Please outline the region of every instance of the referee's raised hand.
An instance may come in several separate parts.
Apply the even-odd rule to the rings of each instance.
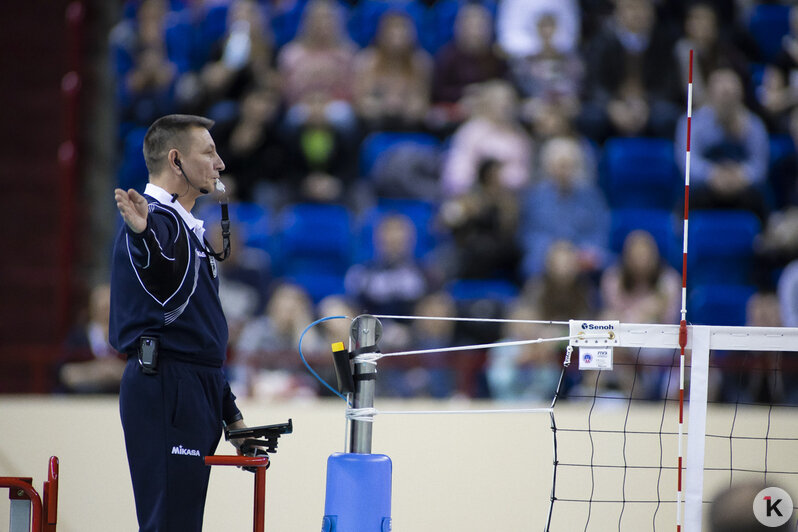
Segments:
[[[129,228],[136,233],[141,233],[147,228],[148,204],[145,198],[135,190],[131,188],[127,191],[118,188],[114,190],[117,207],[119,211]]]

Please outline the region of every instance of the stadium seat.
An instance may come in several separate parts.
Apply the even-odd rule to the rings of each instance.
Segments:
[[[707,284],[747,284],[751,273],[754,241],[761,229],[761,225],[757,217],[752,212],[731,210],[705,210],[693,212],[690,216],[688,246],[688,286]]]
[[[194,33],[194,49],[192,55],[192,64],[194,69],[199,71],[205,63],[209,60],[218,41],[224,37],[227,29],[227,19],[229,6],[227,3],[211,4],[206,3],[203,9],[205,10],[197,24]]]
[[[271,27],[274,37],[275,48],[278,49],[295,38],[302,20],[303,13],[308,0],[298,0],[294,2],[287,2],[283,3],[287,7],[281,7],[273,11],[270,18],[271,22]]]
[[[424,133],[406,132],[375,132],[366,137],[361,144],[359,159],[361,176],[371,176],[377,158],[383,153],[393,147],[402,143],[414,143],[423,146],[439,147],[439,140],[433,136]]]
[[[795,193],[795,178],[792,158],[796,156],[796,148],[790,135],[782,134],[770,135],[769,144],[769,160],[768,179],[775,209],[783,209],[789,207]]]
[[[759,50],[762,59],[766,62],[773,62],[781,50],[783,37],[789,33],[789,14],[790,6],[778,4],[758,4],[752,9],[748,25],[749,32]]]
[[[607,140],[604,145],[602,158],[600,164],[600,183],[606,195],[609,205],[614,208],[635,207],[670,209],[675,205],[681,185],[673,156],[673,143],[665,139],[640,137],[628,138],[615,137]]]
[[[402,214],[408,217],[414,225],[416,232],[416,242],[414,254],[415,258],[421,258],[434,248],[437,243],[437,237],[431,227],[436,211],[436,205],[432,202],[420,200],[404,199],[394,199],[380,198],[378,204],[364,213],[361,217],[358,226],[358,248],[354,259],[358,262],[364,262],[374,258],[375,253],[374,244],[374,231],[380,221],[387,215],[394,213]]]
[[[238,232],[245,246],[254,247],[272,253],[273,249],[270,242],[271,230],[271,215],[268,209],[256,203],[244,202],[237,202],[229,204],[229,215],[231,222],[231,232]],[[221,216],[218,204],[214,201],[206,201],[199,210],[199,216],[205,223],[206,229],[218,224]]]
[[[209,107],[206,112],[206,116],[218,124],[232,124],[239,116],[240,106],[239,101],[232,99],[225,99],[216,102]]]
[[[749,63],[750,78],[750,82],[753,87],[755,91],[760,91],[764,79],[765,71],[767,65],[765,63],[755,62]]]
[[[675,229],[677,224],[672,211],[663,209],[625,208],[611,210],[610,248],[613,253],[621,254],[627,235],[635,230],[644,230],[651,234],[657,244],[661,257],[681,270],[681,247],[676,236]]]
[[[417,31],[419,45],[433,55],[444,45],[452,39],[455,19],[462,3],[457,0],[439,0],[433,4],[424,0],[413,0],[407,7],[407,12],[413,21]]]
[[[784,159],[795,153],[796,149],[793,140],[791,136],[787,134],[774,134],[769,137],[769,163],[771,167]]]
[[[147,129],[139,127],[131,130],[124,137],[122,158],[117,177],[118,186],[125,190],[132,188],[142,192],[148,180],[148,171],[146,167],[142,151],[143,141]]]
[[[502,303],[508,303],[517,297],[519,293],[519,288],[513,283],[504,279],[458,279],[447,284],[446,290],[457,303],[470,302],[481,300],[490,300]]]
[[[719,285],[709,284],[696,287],[691,292],[687,304],[687,319],[691,324],[702,325],[744,326],[746,322],[746,306],[749,299],[756,291],[753,286],[745,285]]]
[[[196,34],[189,13],[187,12],[171,12],[165,17],[164,24],[164,38],[166,45],[168,57],[177,68],[178,73],[184,73],[192,69],[195,65],[192,61],[195,54]]]
[[[399,11],[406,12],[406,7],[410,0],[361,0],[357,5],[350,10],[348,19],[346,25],[350,38],[361,48],[371,45],[377,30],[380,18],[388,11]]]
[[[332,273],[305,271],[291,274],[284,279],[303,288],[312,300],[314,304],[318,304],[324,298],[331,295],[345,295],[344,275]]]
[[[326,273],[343,275],[351,264],[352,250],[352,229],[350,212],[341,205],[328,204],[300,203],[287,206],[277,217],[274,239],[275,248],[274,257],[278,273],[295,274],[306,272]]]

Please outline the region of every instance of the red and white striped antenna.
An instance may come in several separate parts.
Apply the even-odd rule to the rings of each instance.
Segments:
[[[679,334],[680,356],[679,401],[678,446],[678,469],[676,518],[677,524],[676,528],[677,532],[681,532],[682,528],[683,472],[684,385],[685,381],[685,349],[687,342],[686,304],[687,298],[686,282],[688,243],[690,163],[690,155],[693,79],[693,49],[689,53],[687,114],[686,135],[685,166],[684,205],[683,234],[682,281],[681,308],[681,314]]]

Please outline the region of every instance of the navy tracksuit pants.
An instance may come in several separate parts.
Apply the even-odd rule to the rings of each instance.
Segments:
[[[160,359],[157,375],[145,375],[135,357],[130,357],[122,379],[120,391],[120,412],[133,488],[140,532],[201,532],[210,468],[204,464],[204,456],[214,455],[222,430],[222,401],[225,379],[221,369],[182,362],[171,359]]]

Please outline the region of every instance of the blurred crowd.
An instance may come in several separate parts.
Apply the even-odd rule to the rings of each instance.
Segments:
[[[798,326],[798,6],[738,0],[129,0],[110,38],[118,117],[118,186],[142,189],[147,177],[140,151],[144,131],[156,117],[175,112],[205,115],[217,121],[212,132],[226,168],[222,178],[231,194],[233,255],[221,265],[221,295],[230,326],[229,368],[235,392],[242,396],[273,397],[313,396],[325,393],[301,367],[296,346],[305,327],[319,317],[360,314],[500,318],[532,320],[617,319],[626,322],[678,323],[681,297],[681,243],[689,50],[693,50],[690,208],[705,242],[688,268],[690,322],[733,325]],[[399,357],[381,361],[378,395],[403,397],[489,397],[506,400],[549,400],[558,381],[565,344],[548,343],[423,357]],[[381,350],[416,349],[564,335],[562,326],[385,319]],[[601,385],[652,400],[674,390],[671,353],[616,351],[616,372]],[[795,401],[782,379],[757,378],[740,357],[720,354],[713,394],[724,401],[742,397]],[[348,339],[348,319],[326,321],[304,335],[303,352],[325,377],[333,379],[329,343]],[[573,395],[594,385],[570,370],[564,389]],[[211,197],[199,208],[208,228],[218,225],[216,200]],[[72,378],[67,363],[60,372],[66,389],[86,387]],[[781,363],[780,354],[756,355],[757,367]],[[81,326],[93,351],[98,332]]]

